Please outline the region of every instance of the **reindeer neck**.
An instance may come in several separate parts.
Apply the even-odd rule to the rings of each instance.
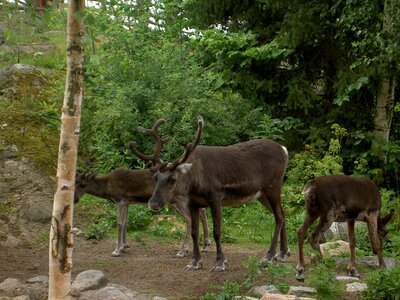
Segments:
[[[108,183],[109,179],[108,176],[96,176],[89,182],[86,189],[86,193],[105,199],[109,199],[108,187]]]

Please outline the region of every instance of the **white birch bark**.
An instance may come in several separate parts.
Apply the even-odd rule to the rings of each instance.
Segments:
[[[390,132],[394,108],[394,98],[396,83],[394,77],[390,72],[389,67],[386,76],[383,76],[380,82],[380,86],[376,98],[376,110],[374,120],[374,128],[373,133],[375,137],[388,143]],[[390,14],[391,4],[391,0],[385,0],[384,5],[384,18],[382,27],[383,31],[391,31],[392,21]]]
[[[63,106],[62,105],[61,129],[58,158],[57,177],[57,189],[54,198],[51,226],[50,230],[49,257],[49,295],[48,299],[70,299],[73,240],[72,232],[74,184],[76,168],[81,111],[81,106],[83,95],[83,46],[81,40],[83,33],[82,14],[84,10],[84,0],[69,0],[68,12],[67,35],[67,66],[66,83]]]

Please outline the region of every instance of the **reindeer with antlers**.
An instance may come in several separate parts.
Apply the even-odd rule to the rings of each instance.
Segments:
[[[149,201],[149,206],[152,210],[159,211],[165,203],[172,204],[189,205],[192,223],[193,257],[190,263],[186,266],[186,270],[194,270],[202,268],[198,239],[200,208],[210,207],[213,220],[213,232],[217,251],[214,271],[224,271],[227,263],[224,256],[221,245],[221,207],[242,204],[257,198],[268,210],[272,211],[275,217],[275,228],[271,245],[266,255],[261,261],[261,265],[265,265],[273,260],[284,260],[290,253],[288,246],[285,223],[285,215],[280,196],[282,183],[288,160],[288,154],[285,147],[271,140],[254,140],[224,147],[198,146],[204,125],[204,120],[200,116],[195,141],[186,145],[186,149],[182,156],[172,163],[165,163],[157,157],[149,157],[137,151],[135,142],[130,143],[133,152],[139,157],[153,163],[157,170],[155,176],[156,184],[154,192]],[[276,256],[276,246],[280,236],[280,252]]]
[[[116,169],[104,176],[99,176],[95,174],[87,174],[85,173],[77,174],[75,181],[74,203],[78,203],[80,198],[86,193],[114,202],[118,208],[118,239],[116,249],[112,252],[112,256],[121,256],[125,249],[129,247],[126,238],[126,228],[128,217],[128,206],[131,204],[142,204],[147,205],[148,201],[153,193],[155,185],[153,177],[155,169],[153,165],[150,169],[140,170],[133,170],[121,168]],[[170,204],[184,219],[186,223],[186,232],[185,237],[177,256],[184,257],[188,250],[191,231],[191,219],[189,209],[187,203],[180,202]],[[165,139],[161,139],[157,131],[158,129],[165,121],[160,118],[151,129],[139,128],[143,133],[151,135],[156,144],[153,156],[146,156],[150,159],[159,159],[162,145],[167,142]],[[204,238],[202,251],[208,251],[210,244],[206,213],[204,208],[200,214],[203,227]]]

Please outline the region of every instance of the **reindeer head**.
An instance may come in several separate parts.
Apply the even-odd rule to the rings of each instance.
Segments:
[[[156,183],[155,191],[149,201],[149,208],[156,211],[160,210],[164,205],[166,203],[171,203],[175,199],[184,197],[186,199],[189,193],[191,178],[193,177],[190,176],[192,165],[185,162],[198,145],[204,125],[204,121],[202,117],[198,117],[198,126],[196,136],[193,143],[187,144],[185,151],[178,159],[171,163],[166,163],[160,160],[159,152],[156,152],[161,150],[160,142],[155,146],[155,154],[152,156],[146,156],[139,153],[141,158],[146,159],[144,158],[150,159],[155,167],[155,174],[154,176]],[[162,140],[155,137],[155,140]],[[141,130],[143,132],[147,131]]]
[[[96,175],[94,174],[88,174],[85,172],[81,173],[77,173],[75,179],[75,186],[74,199],[74,203],[78,203],[81,197],[86,193],[88,184],[92,179],[96,177]]]
[[[391,219],[394,213],[394,209],[392,209],[388,214],[384,216],[380,216],[378,219],[378,235],[381,243],[382,243],[386,236],[388,232],[386,225]]]

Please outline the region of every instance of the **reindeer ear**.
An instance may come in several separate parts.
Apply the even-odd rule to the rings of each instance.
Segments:
[[[190,163],[185,163],[180,165],[175,169],[179,172],[179,173],[184,175],[188,173],[192,168],[192,164]]]
[[[384,225],[385,225],[390,221],[393,216],[395,210],[393,208],[388,214],[382,217],[381,216],[380,223]]]

